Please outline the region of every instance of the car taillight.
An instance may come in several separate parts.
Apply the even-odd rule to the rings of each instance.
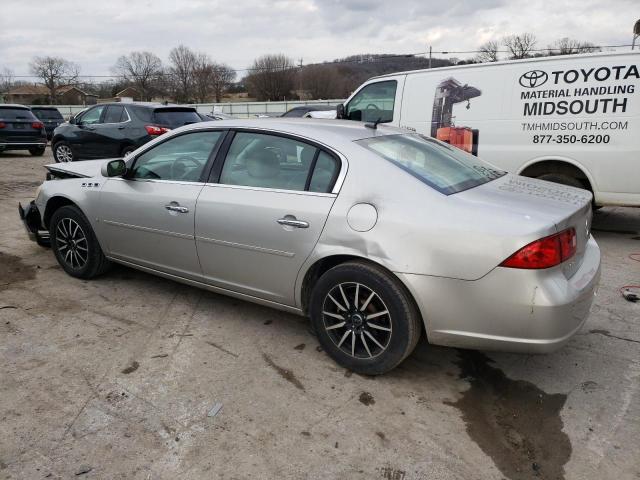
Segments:
[[[171,129],[163,127],[161,127],[153,125],[146,125],[145,128],[148,134],[151,135],[156,136],[161,135],[171,130]]]
[[[527,245],[512,255],[499,265],[510,268],[529,269],[541,269],[553,267],[569,259],[576,253],[577,245],[576,233],[574,228],[569,228],[557,234],[537,240]]]
[[[7,125],[3,122],[0,122],[0,129],[3,128],[7,127],[5,126]]]
[[[31,127],[34,129],[40,129],[44,128],[44,124],[41,122],[32,122]]]

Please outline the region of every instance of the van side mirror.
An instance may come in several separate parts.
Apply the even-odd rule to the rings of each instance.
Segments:
[[[339,119],[344,119],[345,117],[345,108],[343,104],[338,104],[336,108],[336,118]]]
[[[124,175],[127,171],[127,167],[125,161],[121,159],[117,159],[108,162],[102,165],[101,170],[101,174],[105,177],[120,177]]]

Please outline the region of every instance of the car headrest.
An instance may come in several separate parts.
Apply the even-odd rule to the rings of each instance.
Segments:
[[[252,177],[261,179],[270,178],[274,178],[278,176],[280,171],[280,163],[277,154],[271,150],[263,149],[254,153],[251,157],[246,160],[246,166],[248,174]]]

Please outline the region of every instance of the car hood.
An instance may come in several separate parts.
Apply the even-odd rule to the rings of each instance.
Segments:
[[[53,173],[62,173],[68,176],[85,178],[98,177],[102,177],[101,170],[102,165],[114,159],[102,159],[98,160],[94,160],[63,163],[57,163],[44,166],[48,170]]]

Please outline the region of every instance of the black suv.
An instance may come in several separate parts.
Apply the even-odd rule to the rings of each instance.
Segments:
[[[44,125],[33,113],[29,108],[21,105],[2,104],[0,107],[0,152],[11,150],[27,150],[33,155],[40,156],[44,153],[47,142],[47,138]]]
[[[53,132],[55,128],[64,122],[64,118],[57,108],[53,107],[48,107],[32,106],[31,110],[40,121],[44,124],[48,139],[51,140]]]
[[[93,106],[79,113],[55,129],[52,140],[52,148],[56,162],[67,162],[76,160],[124,157],[145,143],[170,130],[181,126],[202,121],[195,108],[191,107],[144,103],[110,103]]]

